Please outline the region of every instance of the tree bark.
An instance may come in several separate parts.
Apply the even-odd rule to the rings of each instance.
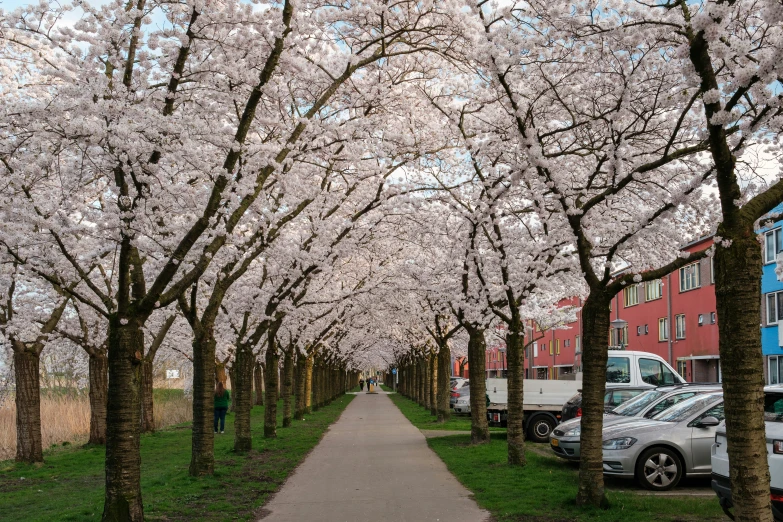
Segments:
[[[235,365],[228,368],[228,377],[230,382],[230,386],[226,386],[233,392],[230,395],[230,405],[228,411],[232,413],[236,411],[236,396],[235,392],[236,382],[236,370]],[[251,382],[251,391],[252,389],[252,380]]]
[[[294,416],[295,420],[303,420],[306,407],[306,395],[307,381],[306,358],[303,354],[297,354],[296,363],[297,372],[296,373],[296,404]]]
[[[264,438],[276,438],[277,402],[278,401],[279,361],[278,349],[275,337],[278,328],[271,328],[268,334],[268,346],[266,352],[266,393],[264,419]]]
[[[109,320],[109,343],[108,358],[109,380],[107,411],[105,474],[106,480],[104,509],[102,517],[103,522],[120,521],[142,522],[144,518],[140,482],[140,412],[141,362],[144,346],[143,331],[140,324],[133,321],[125,325],[119,324],[119,319],[115,316]]]
[[[431,415],[437,417],[437,381],[438,369],[437,371],[438,362],[437,355],[432,351],[429,356],[429,366],[430,370],[429,381],[429,389],[430,397],[429,402]]]
[[[728,454],[735,516],[737,521],[750,522],[771,522],[770,481],[764,419],[764,371],[759,324],[759,304],[761,300],[761,287],[762,265],[761,252],[753,227],[729,231],[722,224],[717,233],[732,241],[729,247],[717,246],[714,260],[719,338],[720,361],[722,369]]]
[[[252,449],[251,425],[250,424],[252,404],[252,390],[254,366],[254,355],[251,347],[241,342],[236,348],[236,359],[231,371],[232,385],[232,396],[235,407],[234,426],[235,430],[234,451],[239,452],[246,452]]]
[[[16,461],[28,463],[43,462],[40,402],[40,375],[39,371],[40,357],[38,351],[28,349],[21,343],[13,342],[14,346],[13,350],[16,391],[15,397],[16,411],[16,430],[17,434]]]
[[[264,369],[262,363],[256,362],[254,370],[255,403],[255,405],[262,406],[264,405]]]
[[[430,377],[431,379],[430,358],[429,353],[425,353],[421,363],[422,373],[422,404],[426,410],[431,409],[431,384]]]
[[[89,392],[90,414],[90,430],[88,444],[93,444],[102,445],[106,443],[106,426],[108,391],[108,359],[106,353],[101,352],[89,355]]]
[[[312,399],[313,381],[314,359],[313,353],[306,357],[305,366],[305,414],[311,413],[312,409]]]
[[[471,429],[471,444],[479,444],[489,442],[490,438],[487,416],[486,395],[486,376],[485,372],[486,346],[484,334],[484,329],[471,325],[466,325],[466,329],[469,335],[468,352],[471,363],[469,369],[470,379]]]
[[[522,466],[526,465],[524,438],[524,423],[523,416],[524,392],[523,388],[524,378],[524,335],[522,321],[518,314],[512,312],[511,322],[508,326],[508,332],[506,339],[508,362],[508,390],[507,409],[508,413],[507,422],[508,464],[512,466]]]
[[[294,381],[294,364],[293,355],[294,347],[290,347],[284,354],[283,369],[282,397],[283,401],[283,427],[291,427],[293,417],[292,406],[292,401]]]
[[[192,452],[189,472],[191,476],[211,475],[214,471],[214,420],[215,366],[216,343],[213,331],[214,326],[211,321],[202,322],[194,329],[193,352],[193,411]]]
[[[155,428],[154,421],[153,386],[153,363],[145,357],[142,361],[142,384],[141,403],[142,407],[141,422],[141,429],[143,433],[153,432]]]
[[[577,496],[577,505],[606,506],[604,490],[602,436],[606,377],[606,367],[608,356],[608,335],[610,324],[610,306],[611,297],[598,290],[591,290],[582,308],[583,332],[583,362],[582,409],[583,414],[581,422],[579,486]]]
[[[442,423],[447,421],[450,417],[450,373],[451,357],[450,348],[447,341],[440,343],[437,357],[438,359],[438,371],[437,378],[438,382],[437,403],[437,422]]]

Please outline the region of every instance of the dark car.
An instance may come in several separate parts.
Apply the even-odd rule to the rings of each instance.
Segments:
[[[651,388],[649,387],[638,388],[632,387],[613,387],[607,386],[604,398],[605,413],[609,411],[632,398]],[[582,400],[581,389],[580,392],[569,399],[564,405],[562,409],[560,422],[562,422],[582,416],[581,404]]]

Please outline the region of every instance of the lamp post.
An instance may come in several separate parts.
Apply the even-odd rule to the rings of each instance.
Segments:
[[[505,358],[506,348],[498,348],[500,354],[501,352],[501,378],[505,378]]]
[[[611,327],[616,332],[618,344],[621,350],[625,350],[624,336],[622,336],[622,330],[626,328],[629,322],[619,318],[619,317],[609,323]]]

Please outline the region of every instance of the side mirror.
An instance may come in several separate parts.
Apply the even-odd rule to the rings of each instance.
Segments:
[[[702,428],[714,427],[719,425],[721,421],[716,418],[712,416],[708,416],[701,419],[695,426]]]

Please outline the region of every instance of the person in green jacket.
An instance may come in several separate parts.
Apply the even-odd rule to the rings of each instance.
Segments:
[[[217,435],[218,431],[218,422],[220,425],[220,434],[224,433],[225,419],[229,404],[230,398],[230,392],[224,388],[223,382],[218,382],[214,398],[214,430]]]

